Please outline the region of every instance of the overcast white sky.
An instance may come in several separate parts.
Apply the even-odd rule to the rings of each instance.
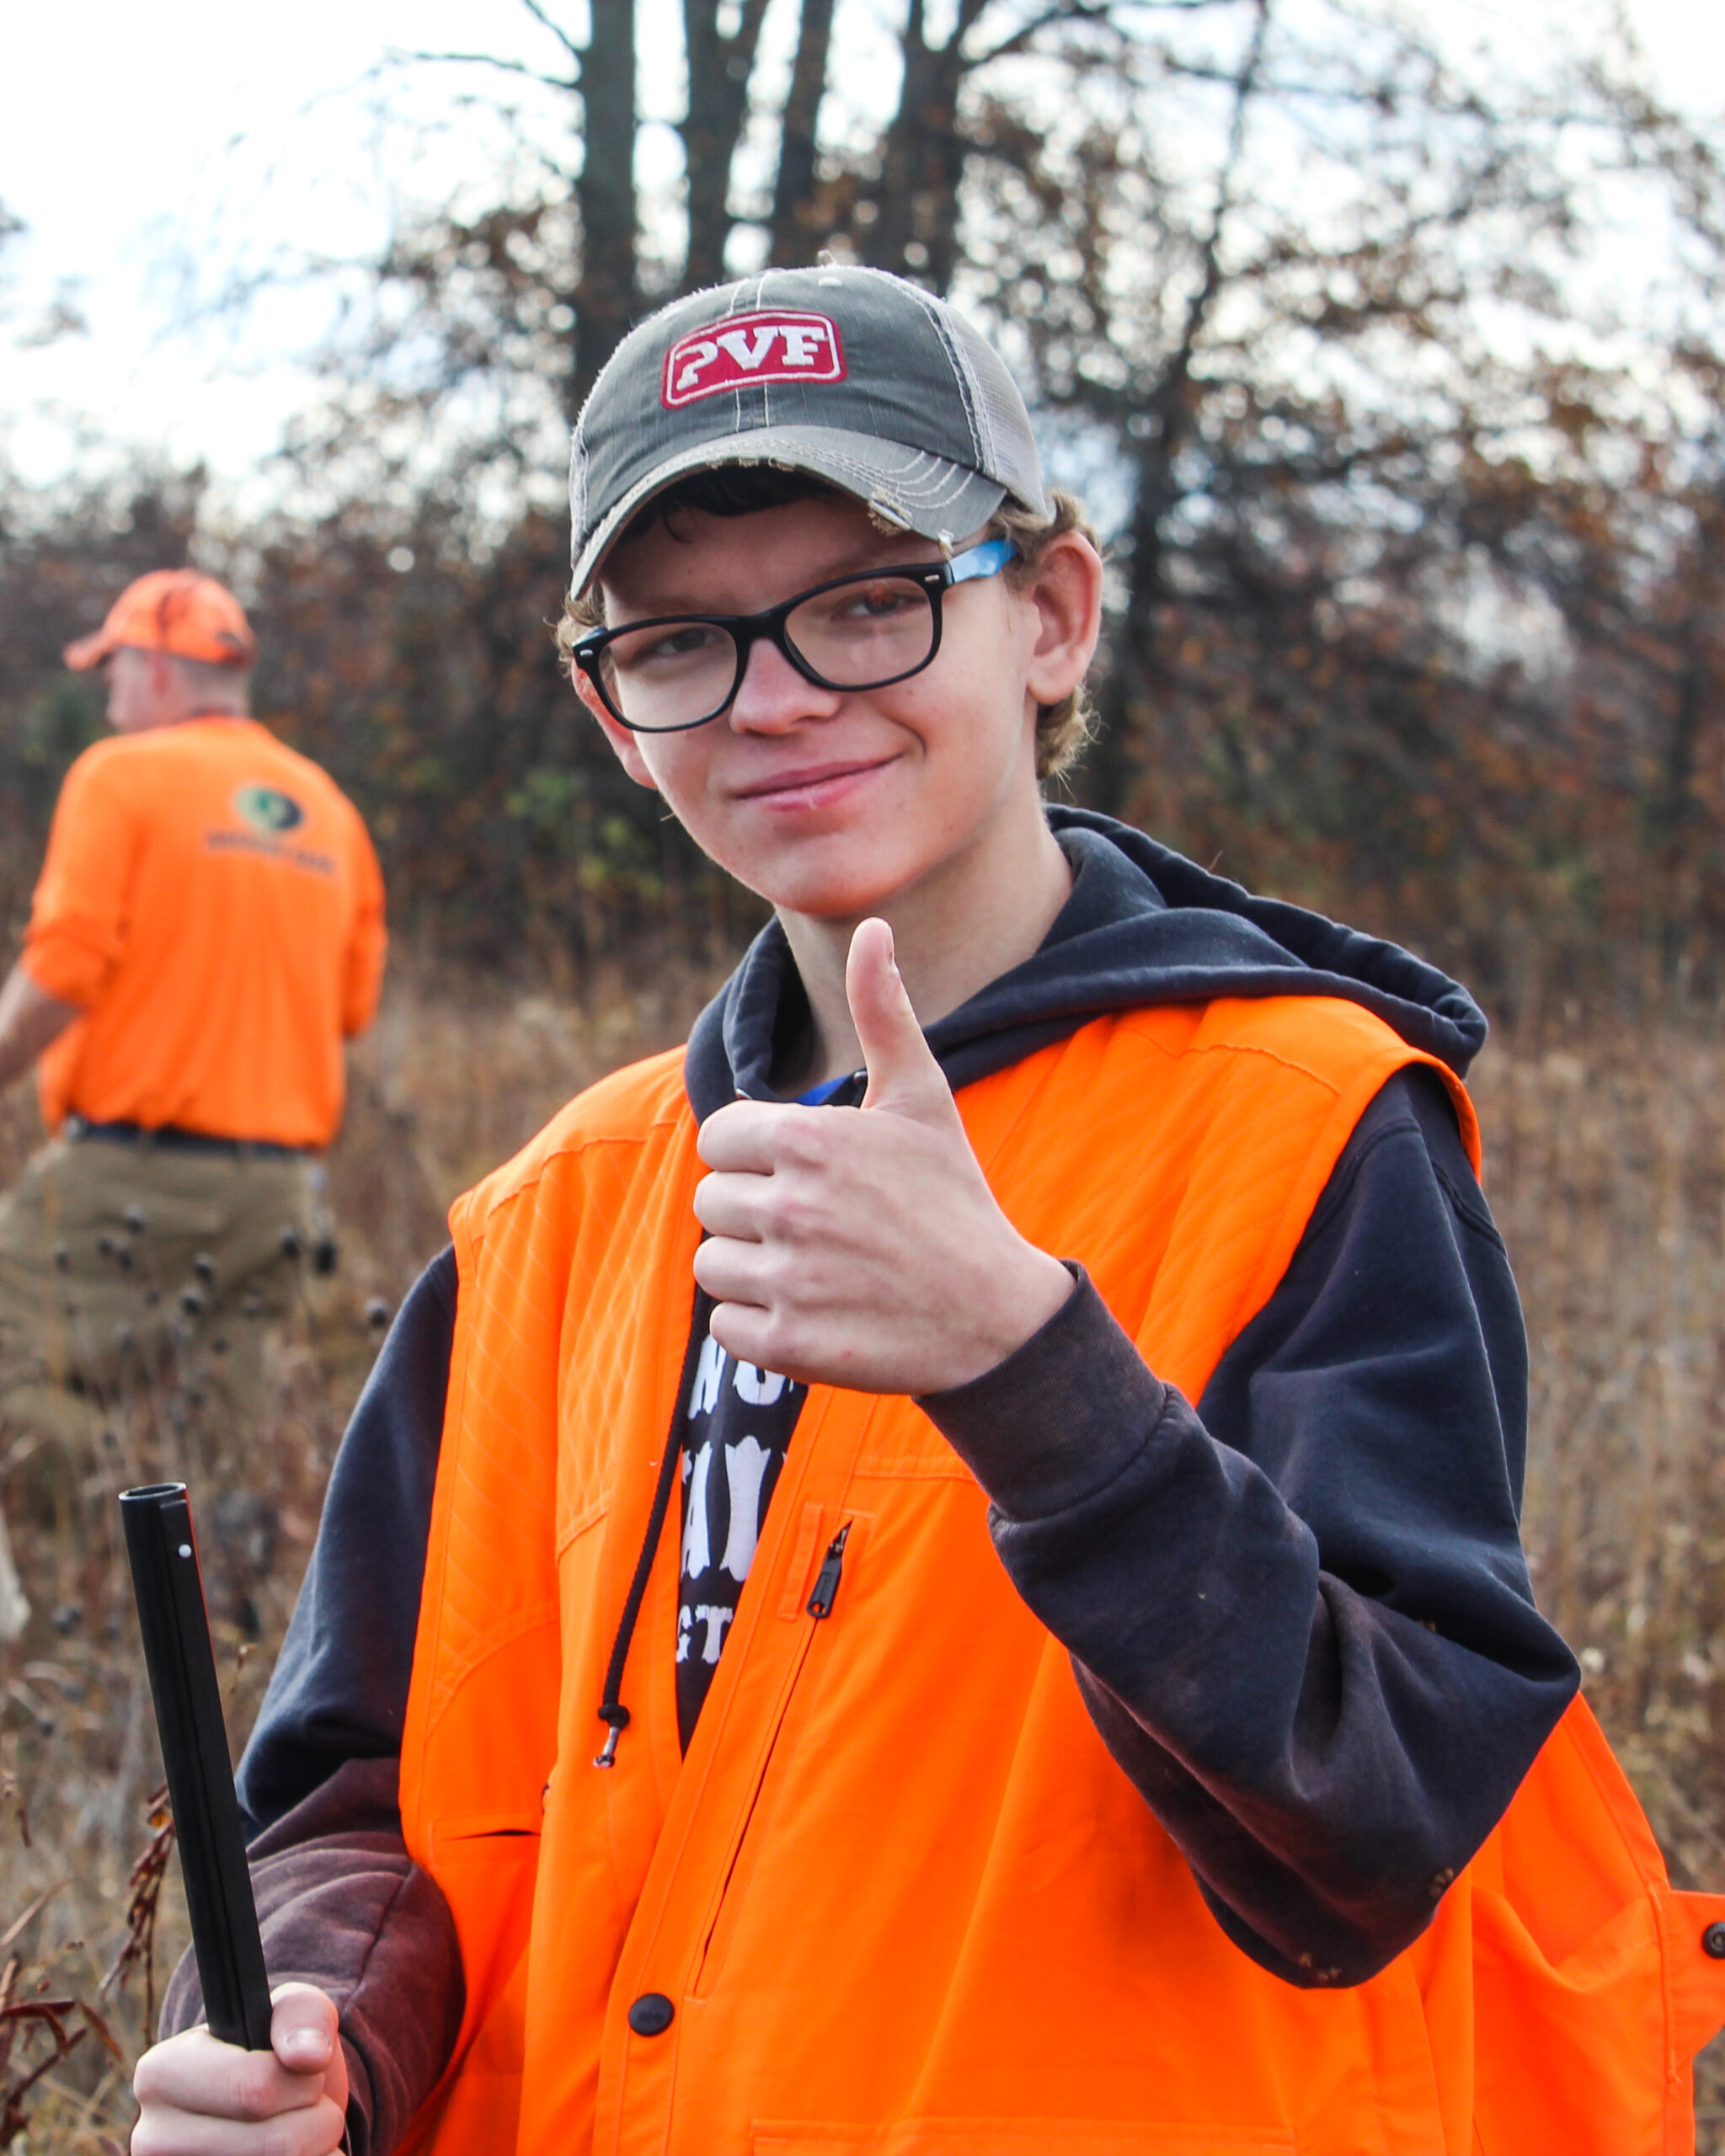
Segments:
[[[349,255],[385,234],[387,191],[360,82],[394,47],[484,47],[552,63],[557,53],[514,0],[302,0],[288,13],[237,7],[232,0],[177,0],[166,10],[86,0],[71,8],[9,7],[0,90],[0,198],[30,229],[4,258],[9,320],[0,324],[0,443],[36,479],[65,466],[82,422],[238,479],[269,449],[307,385],[292,361],[316,331],[318,303],[293,292],[274,295],[252,317],[240,349],[218,328],[176,334],[177,288],[167,266],[177,249],[246,248],[256,259],[275,243]],[[1725,111],[1725,11],[1696,0],[1627,0],[1627,11],[1671,99],[1710,112]],[[30,350],[18,340],[64,287],[88,320],[90,333]],[[1533,15],[1561,0],[1474,0],[1474,13],[1525,31]],[[452,152],[445,173],[434,141],[420,178],[430,192],[457,176]],[[673,80],[644,86],[664,114],[674,112],[678,87]],[[448,84],[423,80],[410,93],[434,103]],[[670,26],[644,49],[675,50]],[[567,19],[581,34],[579,0],[568,0]]]

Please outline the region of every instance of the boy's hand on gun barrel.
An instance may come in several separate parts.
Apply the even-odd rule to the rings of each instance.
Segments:
[[[141,2111],[131,2142],[131,2156],[334,2156],[344,2132],[349,2079],[334,2004],[324,1993],[308,1984],[290,1983],[272,1991],[271,2052],[250,2052],[218,2041],[203,2025],[188,2031],[146,2052],[136,2069],[133,2087]]]
[[[871,1392],[927,1394],[964,1384],[1000,1364],[1060,1308],[1074,1286],[1066,1267],[1024,1239],[1001,1213],[971,1149],[950,1089],[923,1036],[895,963],[890,927],[873,919],[860,924],[850,946],[846,990],[869,1078],[861,1109],[740,1101],[715,1112],[701,1128],[698,1151],[711,1171],[697,1187],[694,1209],[709,1234],[695,1257],[696,1278],[716,1300],[711,1332],[733,1356],[794,1379]]]

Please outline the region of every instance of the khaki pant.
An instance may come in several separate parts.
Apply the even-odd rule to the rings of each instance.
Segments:
[[[260,1438],[267,1401],[265,1338],[296,1299],[296,1275],[323,1224],[313,1166],[302,1156],[206,1153],[89,1139],[53,1142],[30,1161],[14,1190],[0,1203],[0,1426],[16,1460],[36,1438],[61,1449],[83,1480],[94,1457],[107,1467],[174,1475],[238,1459]]]

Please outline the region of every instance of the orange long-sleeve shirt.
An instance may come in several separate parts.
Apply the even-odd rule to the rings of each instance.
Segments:
[[[326,1145],[339,1125],[344,1091],[343,1039],[364,1029],[375,1011],[385,953],[382,882],[360,815],[326,774],[249,718],[207,717],[98,743],[72,765],[59,797],[25,944],[23,964],[37,985],[84,1012],[43,1056],[39,1081],[44,1119],[56,1128],[67,1114],[304,1146]]]

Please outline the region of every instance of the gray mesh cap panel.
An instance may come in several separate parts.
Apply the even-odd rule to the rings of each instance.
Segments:
[[[1033,435],[1016,384],[994,349],[947,306],[908,282],[872,270],[836,268],[770,272],[680,300],[649,318],[624,340],[601,373],[577,422],[572,449],[573,589],[585,590],[611,542],[650,496],[688,471],[767,460],[822,476],[928,539],[958,538],[984,524],[1007,494],[1039,515],[1047,509]]]

